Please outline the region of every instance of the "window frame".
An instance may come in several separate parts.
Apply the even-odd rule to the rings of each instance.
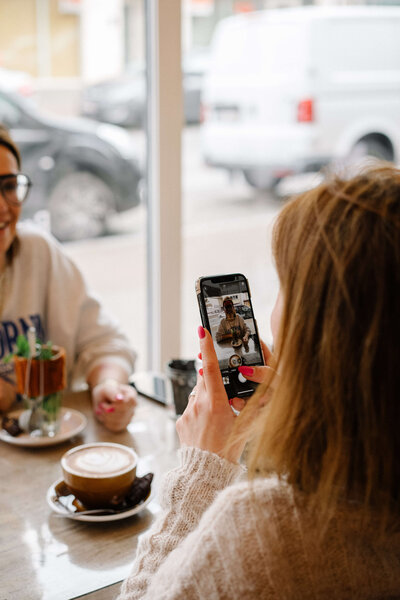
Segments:
[[[169,359],[179,357],[181,345],[181,288],[182,266],[181,211],[181,143],[183,115],[181,56],[181,0],[145,0],[147,77],[147,282],[147,333],[148,337],[147,368],[151,370],[162,371]]]

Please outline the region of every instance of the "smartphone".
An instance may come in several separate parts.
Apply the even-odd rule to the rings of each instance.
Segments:
[[[258,384],[247,380],[238,370],[238,366],[256,366],[264,364],[262,351],[252,305],[250,289],[246,277],[242,274],[226,274],[204,277],[200,277],[196,282],[196,292],[203,326],[211,333],[228,398],[239,397],[245,398],[253,394]]]

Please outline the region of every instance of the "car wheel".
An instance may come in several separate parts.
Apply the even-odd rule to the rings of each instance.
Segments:
[[[279,181],[279,179],[272,176],[268,171],[264,171],[261,169],[246,169],[242,172],[247,183],[252,187],[258,190],[263,191],[271,191]]]
[[[393,160],[393,156],[391,151],[388,147],[378,140],[373,138],[361,140],[356,143],[351,153],[351,157],[356,160],[363,160],[369,157],[389,161]]]
[[[51,228],[52,233],[61,241],[66,241],[97,237],[105,232],[107,218],[111,212],[114,205],[114,195],[110,186],[97,176],[89,172],[83,171],[69,173],[61,177],[54,187],[50,195],[49,207]]]

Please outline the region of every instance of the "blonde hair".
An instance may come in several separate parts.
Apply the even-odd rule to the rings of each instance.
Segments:
[[[284,305],[275,360],[279,377],[274,377],[267,406],[259,410],[260,397],[266,393],[265,385],[243,411],[244,421],[257,411],[248,461],[250,475],[269,473],[271,467],[291,484],[309,496],[324,518],[343,500],[359,503],[365,515],[376,507],[385,520],[399,514],[400,486],[400,273],[400,171],[384,164],[348,181],[336,178],[292,200],[283,208],[274,227],[273,250],[284,299]]]

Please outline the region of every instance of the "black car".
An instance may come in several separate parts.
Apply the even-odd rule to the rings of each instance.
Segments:
[[[106,124],[95,124],[90,119],[76,118],[54,118],[40,113],[32,102],[13,94],[0,90],[0,122],[7,127],[21,152],[23,171],[32,179],[33,185],[30,196],[23,208],[22,218],[33,217],[38,211],[47,210],[50,215],[50,224],[53,234],[62,241],[78,239],[100,235],[106,231],[107,220],[110,215],[135,207],[140,201],[141,170],[135,157],[133,143],[128,133],[120,128]]]
[[[237,305],[235,305],[235,309],[236,313],[242,317],[243,319],[247,319],[252,318],[252,312],[251,308],[245,305],[241,304]]]
[[[145,71],[143,67],[136,65],[131,65],[121,77],[100,82],[87,87],[83,90],[81,111],[84,116],[105,122],[125,127],[144,127],[146,115],[146,92]],[[208,65],[208,52],[204,50],[191,53],[184,58],[182,65],[183,107],[185,124],[199,123],[201,118],[201,91],[203,79]]]
[[[249,319],[253,317],[251,308],[243,304],[234,304],[234,308],[236,313],[244,319]],[[221,318],[219,319],[225,318],[225,312],[223,308],[221,308],[219,317]]]

